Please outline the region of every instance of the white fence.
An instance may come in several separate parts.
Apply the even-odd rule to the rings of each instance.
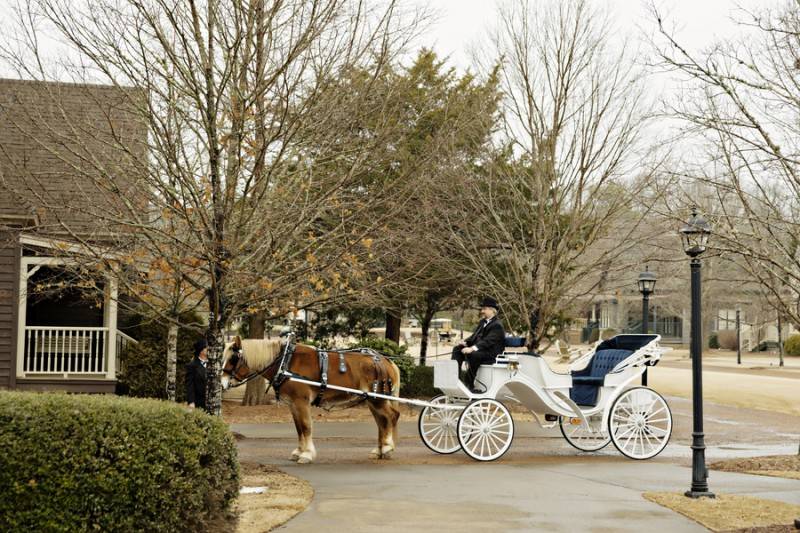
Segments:
[[[65,327],[43,326],[25,326],[25,333],[23,359],[23,369],[25,373],[48,374],[104,374],[107,370],[107,363],[109,328],[103,327]],[[116,331],[117,353],[130,343],[136,341],[123,333]]]

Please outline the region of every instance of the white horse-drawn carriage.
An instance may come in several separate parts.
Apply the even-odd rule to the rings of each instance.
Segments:
[[[672,431],[672,417],[664,397],[649,388],[637,385],[646,368],[656,364],[665,350],[659,347],[660,336],[625,334],[603,341],[570,365],[569,373],[554,372],[539,354],[506,352],[494,364],[480,366],[476,382],[485,392],[474,394],[459,380],[457,361],[436,362],[434,370],[434,385],[444,393],[428,401],[397,397],[399,372],[394,364],[387,371],[383,362],[386,358],[368,349],[326,351],[294,344],[294,334],[289,334],[278,358],[264,358],[258,369],[249,368],[256,358],[245,355],[240,339],[226,347],[223,374],[225,387],[230,379],[240,385],[259,375],[264,375],[276,388],[286,392],[298,430],[299,445],[291,457],[304,463],[311,461],[316,453],[311,440],[310,405],[326,405],[332,394],[367,401],[379,425],[379,446],[374,452],[377,457],[388,458],[394,449],[394,438],[399,412],[393,408],[394,401],[422,407],[418,423],[419,433],[426,446],[437,453],[447,454],[462,450],[477,461],[497,460],[510,448],[514,434],[514,423],[508,405],[517,405],[528,409],[540,425],[548,427],[559,425],[563,435],[572,446],[583,451],[598,451],[612,441],[621,454],[634,459],[653,458],[666,447]],[[338,360],[338,370],[328,370],[328,359]]]
[[[484,461],[496,460],[510,448],[514,434],[514,423],[508,405],[519,405],[530,411],[537,422],[544,427],[559,425],[563,435],[572,446],[583,451],[597,451],[612,442],[623,455],[633,459],[649,459],[661,452],[667,444],[672,430],[671,412],[664,398],[652,389],[636,385],[646,368],[656,364],[665,350],[659,347],[660,336],[625,334],[605,340],[570,365],[569,373],[555,373],[539,354],[506,352],[500,356],[495,364],[480,366],[475,383],[483,386],[486,392],[474,394],[460,381],[456,361],[435,362],[434,385],[444,393],[433,399],[420,413],[418,427],[423,443],[434,452],[448,454],[461,450],[474,459]]]

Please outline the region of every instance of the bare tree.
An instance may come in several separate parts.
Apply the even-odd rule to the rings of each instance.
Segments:
[[[78,146],[65,154],[60,145],[40,138],[42,147],[73,163],[76,189],[84,194],[99,193],[115,201],[74,205],[110,231],[103,244],[59,219],[56,224],[99,266],[116,274],[136,298],[149,280],[130,274],[123,261],[108,261],[109,251],[127,251],[128,263],[151,262],[202,297],[209,315],[206,334],[210,342],[209,412],[220,414],[221,397],[218,379],[224,328],[232,316],[264,310],[276,316],[295,306],[354,292],[347,280],[363,271],[363,241],[380,222],[363,215],[381,205],[390,205],[395,189],[373,187],[368,196],[362,193],[370,152],[393,135],[390,127],[362,137],[353,129],[363,114],[373,111],[337,88],[334,81],[354,67],[377,73],[413,37],[418,18],[402,18],[391,0],[374,7],[350,0],[212,0],[178,3],[164,1],[74,2],[63,0],[34,0],[18,4],[19,26],[2,44],[4,58],[25,78],[102,82],[122,89],[125,110],[146,134],[134,145],[113,132],[106,142],[117,156],[112,164]],[[56,36],[68,49],[54,70],[41,45],[45,35]],[[26,133],[36,140],[40,128]],[[37,179],[28,175],[23,188]],[[45,130],[48,117],[38,117]],[[160,305],[160,315],[170,318]]]
[[[758,281],[781,316],[800,326],[800,174],[798,168],[800,153],[798,117],[800,97],[797,74],[800,63],[800,3],[793,0],[774,9],[755,12],[740,11],[738,23],[742,33],[735,40],[718,42],[705,52],[695,53],[684,47],[655,7],[652,11],[659,30],[653,42],[661,66],[681,76],[687,91],[669,107],[669,111],[683,122],[682,137],[700,148],[696,164],[687,166],[681,171],[687,180],[697,180],[713,192],[714,247],[719,254],[733,262],[752,280]]]
[[[492,38],[493,51],[504,61],[499,83],[505,95],[503,105],[505,130],[500,151],[459,185],[466,189],[462,217],[450,219],[454,248],[472,276],[481,280],[481,289],[497,297],[513,330],[530,331],[528,346],[535,350],[543,337],[564,323],[574,302],[597,286],[604,271],[627,268],[626,253],[637,245],[633,237],[641,214],[636,193],[643,187],[647,173],[639,173],[642,156],[637,139],[643,120],[641,86],[636,68],[624,51],[615,51],[609,43],[610,21],[585,1],[554,2],[519,1],[507,4],[500,12],[499,28]]]

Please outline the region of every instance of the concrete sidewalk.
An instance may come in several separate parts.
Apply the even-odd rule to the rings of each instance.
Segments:
[[[372,465],[313,465],[285,467],[286,472],[308,480],[315,489],[315,497],[309,508],[280,529],[286,531],[477,531],[706,531],[703,527],[680,515],[644,499],[641,494],[647,491],[682,491],[688,488],[692,476],[689,468],[654,462],[554,464],[535,465],[474,464],[462,465],[411,465],[376,468]],[[712,490],[728,494],[746,494],[798,504],[800,500],[800,481],[757,476],[712,472],[710,482]]]

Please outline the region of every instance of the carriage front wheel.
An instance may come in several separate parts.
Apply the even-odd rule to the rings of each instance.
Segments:
[[[664,398],[659,394],[651,389],[644,387],[636,387],[624,391],[612,404],[609,416],[609,431],[612,441],[617,449],[628,458],[640,460],[652,458],[659,454],[666,446],[671,435],[672,427],[672,418],[670,410]]]
[[[444,394],[431,398],[430,405],[424,407],[420,413],[418,421],[418,430],[423,443],[431,450],[440,454],[451,454],[459,450],[460,446],[457,435],[457,425],[460,413],[458,409],[436,407],[442,405],[452,404]]]
[[[483,461],[491,461],[500,458],[509,448],[513,439],[514,429],[513,421],[509,411],[501,402],[493,399],[480,399],[472,402],[465,407],[459,418],[457,428],[459,444],[466,454],[476,460]]]

